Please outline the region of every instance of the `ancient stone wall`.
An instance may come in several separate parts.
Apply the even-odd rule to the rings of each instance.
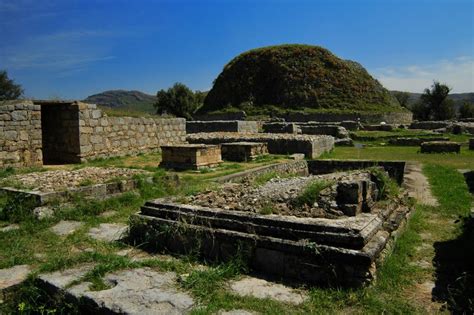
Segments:
[[[330,135],[337,138],[348,138],[349,134],[345,128],[341,126],[335,125],[324,125],[304,124],[300,124],[299,126],[301,129],[301,133],[303,134],[318,135]]]
[[[250,133],[254,133],[258,132],[258,125],[256,121],[230,120],[231,121],[223,120],[218,120],[214,121],[186,121],[186,132],[189,133],[212,132],[229,132]]]
[[[267,173],[275,172],[281,175],[285,175],[290,174],[295,175],[305,176],[309,175],[308,169],[308,165],[306,160],[301,160],[297,161],[293,161],[285,163],[280,163],[263,166],[241,172],[228,175],[217,178],[215,181],[220,183],[233,182],[241,182],[252,179]]]
[[[244,120],[246,119],[246,115],[244,111],[236,111],[238,112],[220,113],[209,113],[201,115],[196,115],[193,117],[195,121],[206,121],[227,120]]]
[[[159,151],[161,146],[175,144],[184,143],[186,135],[185,119],[181,118],[156,118],[110,117],[105,116],[100,109],[97,109],[96,105],[80,103],[79,105],[80,157],[81,161],[101,157],[108,157]]]
[[[262,131],[266,133],[283,133],[296,134],[300,134],[301,132],[300,128],[298,128],[298,125],[294,123],[280,122],[264,122],[262,126]]]
[[[8,101],[10,102],[0,103],[0,167],[9,166],[13,166],[17,167],[42,165],[42,146],[41,123],[41,114],[40,107],[34,104],[30,101]]]
[[[400,184],[404,183],[403,182],[405,167],[405,161],[387,161],[365,160],[313,160],[308,162],[309,173],[315,175],[332,173],[338,171],[346,171],[367,168],[377,166],[383,167],[388,174]]]
[[[310,121],[327,122],[354,121],[360,120],[361,123],[369,123],[376,124],[381,122],[385,122],[389,124],[409,124],[412,122],[413,116],[411,112],[402,112],[380,113],[300,113],[297,112],[293,113],[288,113],[281,117],[290,122],[306,122]]]

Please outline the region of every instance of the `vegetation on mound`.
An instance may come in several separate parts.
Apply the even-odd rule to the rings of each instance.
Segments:
[[[376,111],[387,108],[399,111],[401,107],[396,99],[358,63],[341,59],[322,47],[305,45],[282,45],[256,49],[243,53],[229,62],[215,81],[212,89],[208,94],[200,111],[202,113],[220,110],[226,107],[244,108],[249,113],[261,106],[270,105],[287,110],[333,110]]]

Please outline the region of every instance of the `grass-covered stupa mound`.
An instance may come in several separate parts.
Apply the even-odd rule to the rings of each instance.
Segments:
[[[282,112],[290,110],[319,111],[332,111],[336,112],[345,111],[402,111],[401,107],[396,99],[358,63],[351,61],[340,59],[328,50],[318,46],[300,45],[281,45],[259,48],[245,52],[235,58],[228,63],[215,81],[213,86],[206,98],[200,113],[224,111],[235,109],[242,109],[249,113],[263,113],[262,111]]]

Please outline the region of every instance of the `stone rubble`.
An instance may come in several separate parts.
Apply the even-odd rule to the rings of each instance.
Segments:
[[[365,171],[356,171],[351,173],[334,173],[325,175],[270,179],[267,183],[257,187],[248,180],[241,183],[225,183],[218,190],[208,191],[189,197],[186,203],[213,208],[221,208],[227,210],[247,211],[261,213],[270,206],[273,213],[284,215],[292,215],[300,217],[318,217],[335,218],[347,215],[354,215],[368,209],[362,209],[364,197],[358,195],[363,191],[360,182],[367,183],[369,208],[373,204],[370,200],[375,200],[377,189],[371,179],[371,175]],[[317,203],[310,205],[303,205],[295,204],[295,200],[309,184],[316,181],[326,182],[329,186],[321,191]],[[338,195],[346,195],[352,200],[336,200]],[[355,208],[347,208],[351,205],[359,205]],[[355,195],[350,192],[354,191]]]
[[[70,171],[68,170],[60,170],[41,172],[36,172],[25,174],[11,176],[0,182],[0,186],[4,185],[10,181],[17,182],[23,186],[30,188],[36,191],[47,192],[52,192],[65,190],[69,188],[105,183],[118,178],[130,178],[135,175],[147,174],[148,172],[141,170],[121,168],[110,168],[86,167],[79,169]]]

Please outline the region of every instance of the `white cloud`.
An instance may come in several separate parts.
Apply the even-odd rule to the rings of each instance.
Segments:
[[[434,80],[444,83],[453,88],[454,93],[474,92],[474,57],[461,56],[451,60],[441,60],[432,64],[426,65],[411,65],[400,67],[391,67],[375,69],[374,75],[387,89],[422,93],[421,92],[426,88],[432,85]]]
[[[0,55],[1,65],[2,68],[19,70],[20,69],[36,69],[47,70],[53,72],[62,73],[75,70],[79,68],[84,68],[91,64],[96,62],[109,60],[115,57],[107,53],[105,48],[97,38],[111,37],[117,35],[112,32],[91,30],[77,30],[79,31],[59,32],[53,33],[27,38],[19,44],[4,48]]]

